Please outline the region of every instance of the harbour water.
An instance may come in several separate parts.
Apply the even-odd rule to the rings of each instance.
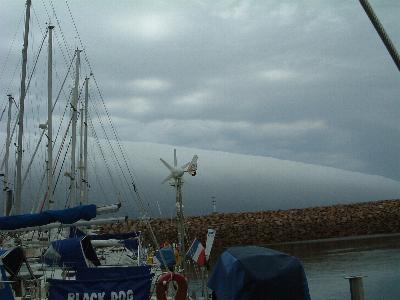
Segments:
[[[351,300],[349,281],[344,277],[354,275],[364,275],[363,281],[365,300],[400,300],[400,234],[392,234],[390,235],[380,235],[356,237],[340,239],[333,239],[282,244],[266,245],[266,247],[285,252],[298,257],[303,263],[307,278],[311,297],[312,300]],[[198,275],[192,273],[191,288],[197,295],[201,295],[201,282]]]
[[[360,275],[364,276],[363,281],[365,297],[366,300],[395,300],[400,299],[400,235],[381,235],[343,239],[333,239],[325,241],[311,241],[300,243],[277,245],[273,245],[269,247],[287,252],[298,257],[302,260],[304,266],[308,281],[311,299],[316,300],[344,300],[351,299],[350,294],[349,282],[344,277],[351,275]]]

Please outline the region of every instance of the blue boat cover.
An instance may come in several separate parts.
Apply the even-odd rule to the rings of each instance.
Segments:
[[[5,300],[14,300],[14,298],[9,282],[6,281],[10,280],[7,278],[4,266],[1,263],[0,266],[0,281],[2,281],[2,283],[0,283],[0,299]]]
[[[310,298],[307,281],[303,267],[299,259],[290,255],[266,248],[254,246],[231,247],[221,254],[215,266],[212,274],[208,282],[208,287],[213,290],[218,300],[310,300]]]
[[[128,240],[123,240],[123,244],[125,248],[129,249],[131,251],[136,253],[137,250],[139,245],[138,241],[135,239],[126,239]]]
[[[69,238],[77,238],[86,236],[85,232],[84,232],[78,228],[74,226],[71,226],[69,229]]]
[[[166,246],[157,251],[156,251],[155,255],[158,260],[163,268],[166,268],[164,263],[163,260],[164,259],[166,264],[168,268],[175,266],[176,262],[176,261],[173,248],[170,244],[169,246]],[[161,256],[162,253],[162,258]]]
[[[112,270],[113,275],[107,274],[107,268],[101,268],[105,274],[103,279],[89,280],[63,280],[49,279],[49,300],[72,300],[93,299],[114,300],[118,299],[133,300],[148,300],[150,297],[150,291],[153,274],[129,277],[123,271],[116,273]]]
[[[100,262],[92,245],[90,241],[90,238],[86,236],[82,238],[73,238],[53,241],[43,255],[42,260],[48,265],[52,266],[56,265],[62,267],[66,267],[74,269],[100,265]]]
[[[76,272],[76,280],[87,280],[108,279],[112,279],[121,276],[122,273],[127,277],[141,277],[147,275],[149,275],[151,270],[150,266],[116,266],[112,267],[108,267],[86,268],[78,269]]]
[[[76,222],[80,220],[90,220],[96,217],[96,205],[83,205],[72,208],[69,208],[61,210],[48,210],[40,213],[32,214],[28,214],[0,217],[0,230],[13,230],[22,228],[46,225],[52,223],[59,222],[65,224],[71,224]]]

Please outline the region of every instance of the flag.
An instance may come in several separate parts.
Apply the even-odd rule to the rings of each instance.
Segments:
[[[213,245],[215,236],[216,234],[216,230],[212,229],[208,229],[206,244],[205,252],[206,260],[209,260],[210,253]]]
[[[187,256],[192,258],[195,261],[201,266],[205,265],[206,260],[205,253],[205,249],[201,243],[196,239],[195,239],[192,244],[190,248],[187,253]]]

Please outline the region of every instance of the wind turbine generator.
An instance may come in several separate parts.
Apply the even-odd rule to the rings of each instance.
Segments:
[[[177,157],[176,153],[176,149],[174,149],[174,165],[173,167],[160,157],[161,162],[167,167],[170,172],[170,174],[164,179],[162,183],[170,181],[171,186],[175,187],[176,193],[177,222],[178,232],[178,236],[179,250],[181,258],[180,265],[181,269],[185,270],[185,266],[184,268],[186,257],[184,232],[185,234],[184,221],[183,209],[182,192],[183,178],[182,178],[185,173],[188,173],[194,177],[197,173],[197,164],[198,156],[194,155],[191,161],[187,163],[180,167],[178,167]]]

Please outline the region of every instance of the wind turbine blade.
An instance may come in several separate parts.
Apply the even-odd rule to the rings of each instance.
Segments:
[[[163,180],[161,184],[163,184],[173,178],[172,174],[171,174]]]
[[[197,163],[198,157],[197,155],[194,155],[190,164],[192,165],[196,165],[197,167]]]
[[[172,172],[173,171],[173,167],[169,165],[166,161],[161,158],[160,157],[160,161]]]
[[[174,149],[174,166],[176,169],[177,165],[177,160],[176,149]]]
[[[187,170],[189,173],[194,172],[197,170],[197,164],[198,156],[196,155],[194,155],[191,161],[188,165]]]

